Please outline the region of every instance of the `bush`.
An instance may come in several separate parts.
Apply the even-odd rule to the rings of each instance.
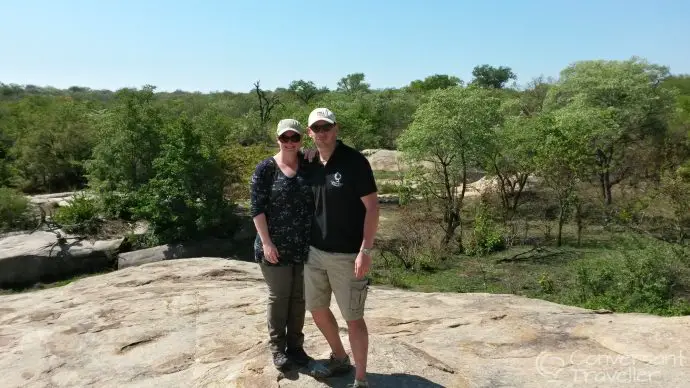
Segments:
[[[606,258],[578,264],[576,268],[576,284],[580,304],[587,308],[605,308],[613,311],[650,313],[661,315],[675,314],[679,312],[683,314],[690,314],[690,304],[677,296],[690,286],[690,280],[687,273],[690,260],[682,248],[656,244],[643,249],[625,252],[622,260],[614,260]]]
[[[51,218],[62,227],[67,233],[74,233],[95,234],[99,229],[102,222],[99,217],[99,210],[96,201],[82,193],[74,195],[73,199],[68,201],[69,206],[58,208]]]
[[[97,200],[98,206],[102,211],[105,217],[111,219],[118,219],[126,221],[134,221],[135,217],[134,214],[139,206],[139,198],[136,192],[125,192],[121,193],[109,192],[100,194]]]
[[[238,144],[234,144],[221,149],[221,157],[225,172],[225,178],[228,185],[229,196],[232,200],[249,199],[250,191],[249,180],[257,165],[262,160],[273,155],[277,152],[275,148],[264,145],[259,145],[243,146]]]
[[[474,221],[474,227],[471,238],[466,248],[465,253],[472,256],[476,255],[480,256],[505,249],[505,241],[498,225],[491,219],[490,214],[486,205],[482,204],[478,209]]]
[[[156,244],[172,243],[206,237],[224,237],[233,234],[236,224],[233,205],[225,201],[223,194],[225,183],[223,168],[220,158],[211,150],[206,150],[202,147],[200,135],[193,130],[192,125],[185,117],[170,127],[161,153],[153,162],[155,176],[138,191],[138,206],[135,210],[135,215],[150,222],[150,228]]]
[[[401,206],[398,220],[391,224],[390,237],[383,239],[377,239],[376,246],[379,255],[383,260],[382,264],[385,269],[401,268],[407,271],[433,271],[440,268],[444,260],[451,255],[449,250],[443,247],[440,241],[438,231],[438,221],[431,216],[432,212],[427,212],[412,205],[408,206]]]
[[[29,205],[29,201],[27,197],[18,191],[14,189],[2,187],[0,190],[0,230],[4,232],[16,230],[22,230],[31,226],[34,222]]]
[[[542,272],[539,277],[538,282],[541,292],[545,294],[553,294],[555,290],[554,281],[550,275],[550,274],[546,272]]]
[[[381,194],[393,194],[398,193],[399,189],[399,185],[398,184],[385,182],[384,183],[378,184],[378,193]]]

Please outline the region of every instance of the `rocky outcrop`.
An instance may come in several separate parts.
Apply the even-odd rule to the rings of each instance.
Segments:
[[[122,253],[118,255],[118,269],[166,260],[171,260],[198,257],[199,256],[209,256],[226,257],[236,244],[235,240],[231,239],[218,239],[214,238],[201,241],[194,241],[186,243],[161,245],[159,246]]]
[[[0,368],[3,372],[2,387],[18,387],[341,387],[351,381],[352,375],[320,382],[297,371],[281,374],[273,368],[268,354],[265,313],[266,287],[256,264],[209,258],[196,258],[147,264],[76,281],[66,286],[29,293],[0,296]],[[422,293],[371,287],[366,312],[370,335],[369,378],[374,387],[678,387],[686,386],[690,378],[690,317],[665,318],[641,314],[609,314],[510,295]],[[328,356],[328,346],[308,315],[305,330],[306,350],[319,360]],[[342,328],[343,322],[334,302],[333,308]],[[346,330],[340,329],[347,349]]]
[[[78,195],[85,195],[90,198],[90,195],[84,192],[80,191],[76,191],[74,192],[65,192],[45,194],[41,194],[37,195],[27,196],[30,202],[35,205],[41,206],[45,206],[62,207],[69,206],[74,197]]]
[[[362,151],[369,162],[373,170],[378,171],[387,171],[394,172],[407,170],[409,166],[408,162],[404,159],[402,152],[396,150],[376,149],[368,149]],[[428,162],[424,162],[422,165],[428,168],[433,168],[432,164]]]
[[[124,239],[120,238],[102,241],[90,241],[76,236],[62,235],[47,231],[38,231],[31,233],[14,234],[0,239],[0,288],[19,287],[29,286],[39,282],[49,282],[64,279],[76,275],[98,272],[113,269],[117,252]]]

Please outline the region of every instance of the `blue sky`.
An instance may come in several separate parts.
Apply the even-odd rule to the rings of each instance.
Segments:
[[[399,87],[432,74],[451,74],[469,82],[474,65],[511,66],[522,85],[541,74],[557,78],[559,71],[574,61],[593,59],[626,59],[635,55],[670,67],[672,73],[690,73],[690,1],[585,0],[571,1],[522,0],[484,1],[360,1],[200,0],[196,1],[152,0],[0,0],[0,82],[65,88],[73,85],[112,89],[155,84],[160,90],[215,91],[248,91],[258,79],[264,88],[286,87],[293,79],[305,79],[333,89],[340,78],[349,73],[363,72],[373,88]]]

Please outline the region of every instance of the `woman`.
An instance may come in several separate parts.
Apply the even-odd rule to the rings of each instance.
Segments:
[[[310,358],[303,349],[305,311],[303,271],[308,252],[313,203],[312,192],[301,164],[305,163],[299,151],[302,143],[302,126],[297,120],[285,119],[279,122],[277,128],[277,141],[280,149],[277,154],[261,161],[256,167],[251,179],[251,213],[257,232],[254,247],[256,260],[259,264],[268,287],[269,293],[267,311],[269,346],[273,356],[274,365],[279,369],[284,367],[291,361],[298,365],[304,366],[309,363]]]

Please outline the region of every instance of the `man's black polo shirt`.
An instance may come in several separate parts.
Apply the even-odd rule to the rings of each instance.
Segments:
[[[336,148],[325,166],[317,159],[310,165],[314,197],[315,210],[311,236],[311,245],[324,251],[342,253],[359,253],[363,238],[364,221],[366,209],[360,198],[377,191],[376,183],[369,162],[361,153],[338,140]]]

